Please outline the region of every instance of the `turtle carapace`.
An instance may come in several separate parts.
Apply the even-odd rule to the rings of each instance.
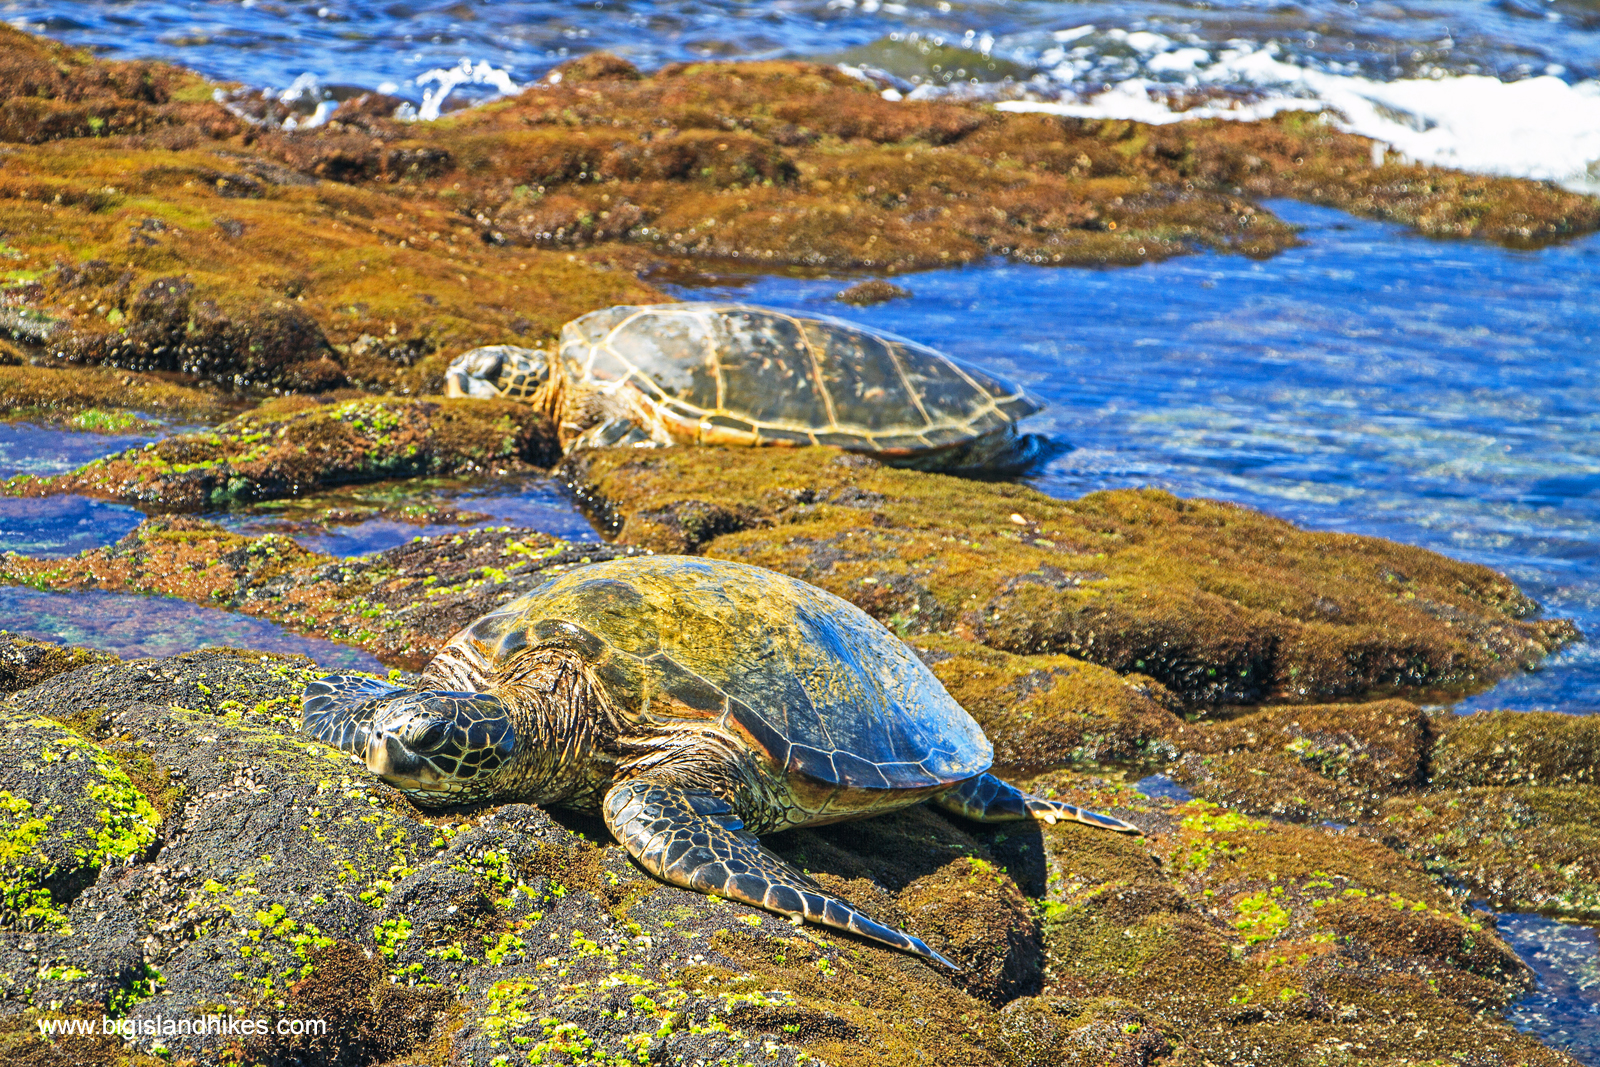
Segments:
[[[515,800],[596,813],[644,870],[670,883],[846,930],[926,958],[949,963],[918,939],[875,922],[760,845],[756,834],[863,817],[927,801],[976,821],[1073,820],[1116,831],[1140,832],[1121,820],[1030,795],[988,774],[994,751],[981,729],[918,658],[887,628],[841,598],[792,578],[746,564],[693,557],[656,556],[610,560],[569,571],[485,616],[454,637],[431,662],[416,690],[356,676],[327,677],[306,687],[303,715],[307,732],[356,756],[374,773],[425,806]]]

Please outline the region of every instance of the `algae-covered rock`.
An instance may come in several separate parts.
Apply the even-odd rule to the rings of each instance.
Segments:
[[[176,509],[194,509],[307,494],[332,485],[409,476],[527,470],[550,462],[559,454],[550,422],[531,407],[507,401],[376,398],[315,401],[308,398],[286,398],[268,403],[208,432],[175,435],[150,445],[94,461],[68,474],[45,477],[18,475],[3,484],[8,496],[38,496],[72,493]]]
[[[65,910],[104,869],[136,862],[156,839],[161,818],[108,751],[40,714],[25,701],[15,703],[0,710],[0,731],[8,757],[0,763],[0,818],[5,842],[0,857],[0,926],[40,931],[65,932],[71,929]]]
[[[1168,739],[1180,730],[1176,698],[1153,679],[1120,675],[1110,669],[1065,655],[1016,655],[948,636],[912,637],[911,646],[956,699],[980,724],[994,746],[996,765],[1018,774],[1033,774],[1074,763],[1136,762],[1170,757],[1174,751]]]
[[[1600,772],[1600,716],[1497,711],[1443,720],[1432,754],[1431,780],[1438,787],[1537,785],[1544,786],[1595,785]]]
[[[186,517],[148,519],[116,544],[64,560],[34,560],[12,554],[0,559],[0,578],[57,590],[92,589],[160,594],[228,608],[277,622],[291,629],[364,647],[389,663],[419,669],[456,632],[491,609],[528,591],[551,574],[586,563],[635,554],[637,549],[566,541],[531,530],[498,528],[421,538],[387,551],[341,560],[307,551],[292,539],[278,535],[248,536],[230,532],[212,522]]]
[[[1164,809],[1171,829],[1152,837],[1148,851],[1136,842],[1064,826],[1047,829],[1049,888],[1044,927],[1051,964],[1043,992],[1085,1003],[1138,1007],[1142,1029],[1157,1029],[1178,1060],[1299,1064],[1330,1047],[1365,1046],[1369,1054],[1349,1062],[1444,1059],[1470,1048],[1483,1064],[1566,1063],[1567,1058],[1491,1021],[1492,1011],[1531,981],[1521,963],[1484,923],[1433,882],[1422,868],[1375,842],[1318,827],[1290,827],[1197,801]],[[1106,803],[1103,792],[1071,790],[1067,799]]]
[[[0,366],[0,418],[64,424],[71,428],[95,431],[123,431],[141,426],[141,416],[188,423],[217,421],[235,412],[237,406],[216,392],[179,385],[153,377],[97,368],[51,368],[24,366]]]
[[[1433,790],[1425,793],[1394,798],[1385,804],[1377,831],[1445,877],[1456,879],[1501,907],[1522,911],[1539,911],[1589,919],[1600,918],[1600,791],[1592,785],[1525,785]]]
[[[304,658],[223,651],[85,667],[11,696],[5,714],[53,746],[85,753],[80,771],[140,756],[142,789],[158,794],[165,817],[143,816],[143,848],[56,906],[60,922],[0,940],[0,1012],[30,1023],[0,1031],[7,1062],[49,1062],[38,1018],[186,1019],[208,1014],[269,1021],[261,1033],[138,1036],[130,1047],[72,1046],[86,1064],[148,1054],[198,1063],[492,1063],[497,1057],[571,1061],[997,1065],[1204,1062],[1304,1063],[1326,1048],[1365,1044],[1381,1062],[1411,1053],[1450,1061],[1452,1050],[1472,1049],[1480,1064],[1571,1064],[1505,1024],[1495,1012],[1528,978],[1498,937],[1414,864],[1375,842],[1317,827],[1287,827],[1208,804],[1151,801],[1102,780],[1055,773],[1033,787],[1139,821],[1151,836],[1133,839],[1076,826],[974,826],[922,806],[884,817],[769,836],[766,843],[833,891],[914,932],[965,967],[955,975],[875,945],[655,882],[636,870],[599,825],[516,803],[424,813],[345,756],[295,732],[300,692],[315,672]],[[71,773],[65,760],[11,793],[42,804]],[[278,1019],[326,1019],[326,1033],[277,1032]]]
[[[0,693],[8,693],[32,687],[55,675],[67,672],[92,663],[115,662],[118,658],[112,654],[84,648],[60,645],[32,639],[0,630]]]
[[[1093,493],[1078,501],[1062,501],[1014,484],[982,483],[882,467],[870,460],[823,450],[720,450],[701,448],[644,453],[626,449],[592,451],[567,459],[560,471],[600,524],[624,544],[737,559],[788,573],[846,597],[905,636],[941,632],[1015,654],[1065,654],[1157,680],[1190,705],[1314,700],[1402,687],[1476,689],[1537,661],[1577,633],[1568,621],[1537,619],[1537,607],[1503,577],[1486,568],[1375,538],[1312,532],[1241,507],[1149,490]]]
[[[1185,754],[1168,772],[1198,796],[1226,806],[1295,822],[1333,820],[1350,823],[1377,818],[1385,798],[1421,788],[1433,743],[1433,729],[1428,717],[1416,705],[1400,699],[1367,703],[1266,708],[1217,723],[1186,724],[1172,735],[1171,746]]]

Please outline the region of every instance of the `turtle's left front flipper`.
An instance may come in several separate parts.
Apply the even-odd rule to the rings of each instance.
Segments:
[[[934,803],[953,813],[980,822],[1014,821],[1032,817],[1050,824],[1060,821],[1075,821],[1100,828],[1126,833],[1143,834],[1139,827],[1107,815],[1029,794],[989,774],[983,774],[959,783],[938,797]]]
[[[646,871],[672,884],[753,905],[776,913],[842,929],[958,970],[954,964],[916,938],[873,921],[846,902],[824,894],[812,879],[763,847],[747,832],[728,802],[713,794],[640,779],[619,782],[607,793],[603,805],[604,821],[617,839]]]

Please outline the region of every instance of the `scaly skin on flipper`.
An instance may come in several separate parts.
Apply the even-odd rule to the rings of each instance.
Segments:
[[[724,800],[709,793],[638,779],[618,783],[605,795],[602,817],[615,837],[647,872],[671,884],[750,904],[775,913],[837,928],[955,969],[956,965],[916,938],[873,921],[847,903],[823,893],[812,879],[765,849],[753,837],[742,832],[742,822]]]
[[[1076,821],[1102,829],[1142,835],[1143,831],[1138,827],[1110,816],[1029,794],[987,773],[960,783],[937,798],[935,802],[947,811],[978,822],[1015,821],[1031,817],[1052,825],[1059,821]]]

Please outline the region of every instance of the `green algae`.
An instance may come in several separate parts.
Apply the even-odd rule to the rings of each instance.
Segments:
[[[51,477],[17,476],[0,486],[7,495],[40,496],[67,492],[179,508],[215,507],[304,494],[337,484],[429,475],[524,470],[550,461],[556,455],[553,431],[541,414],[517,403],[438,399],[360,398],[320,404],[310,401],[273,401],[207,432],[176,435],[150,445],[94,461],[68,474]]]
[[[0,820],[4,825],[4,843],[0,845],[0,924],[28,929],[71,930],[64,908],[103,866],[127,865],[144,854],[157,837],[162,817],[123,770],[112,753],[52,721],[34,715],[0,711],[0,722],[14,757],[0,782]]]

